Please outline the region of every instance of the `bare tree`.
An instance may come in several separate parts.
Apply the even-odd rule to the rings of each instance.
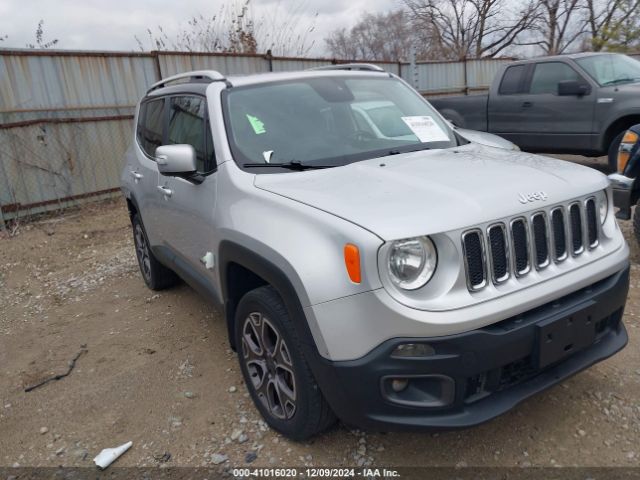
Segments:
[[[44,40],[44,30],[43,26],[45,21],[41,19],[38,24],[36,29],[35,36],[36,37],[35,44],[27,44],[26,47],[33,49],[47,49],[52,47],[58,44],[59,40],[55,39],[47,41]]]
[[[278,2],[258,17],[252,6],[251,0],[237,0],[224,3],[216,14],[210,16],[196,15],[189,19],[186,26],[178,34],[170,36],[160,25],[154,30],[147,28],[148,44],[152,50],[166,50],[235,53],[255,53],[270,50],[276,55],[305,55],[313,46],[313,42],[308,42],[308,37],[314,30],[317,13],[306,24],[300,20],[304,16],[303,3],[286,11]],[[146,46],[144,41],[135,36],[139,49],[144,51]]]
[[[516,10],[510,9],[508,1],[502,0],[402,0],[410,10],[415,27],[429,32],[432,41],[447,58],[453,59],[495,57],[515,43],[523,33],[530,30],[538,17],[537,3],[532,0],[524,0]]]
[[[540,0],[539,15],[534,27],[539,38],[527,43],[541,47],[544,53],[548,55],[562,54],[576,45],[576,41],[586,33],[586,25],[584,21],[584,0]]]
[[[621,4],[622,17],[626,18],[626,21],[620,22],[609,32],[607,41],[605,46],[608,51],[627,52],[640,52],[640,7],[637,0],[622,0]]]
[[[633,30],[637,30],[639,26],[637,22],[629,24],[627,23],[632,18],[638,19],[638,12],[640,8],[640,0],[585,0],[587,12],[587,23],[591,39],[591,44],[590,46],[593,51],[600,51],[606,49],[611,44],[615,44],[619,37],[625,33],[633,37]]]
[[[401,10],[374,14],[368,13],[363,15],[357,23],[350,29],[341,28],[334,31],[325,40],[328,50],[334,58],[347,59],[394,61],[406,60],[409,56],[414,37],[407,13]]]

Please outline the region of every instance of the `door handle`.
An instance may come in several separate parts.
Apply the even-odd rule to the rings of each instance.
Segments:
[[[130,171],[130,175],[136,180],[139,180],[143,178],[143,175],[135,171]]]
[[[166,187],[162,186],[157,186],[157,189],[163,193],[166,197],[171,197],[173,192],[172,191],[172,190]]]
[[[522,107],[524,108],[528,108],[533,106],[533,103],[529,101],[526,101],[522,103]]]

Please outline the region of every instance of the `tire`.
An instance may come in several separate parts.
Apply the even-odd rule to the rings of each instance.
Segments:
[[[178,277],[173,271],[163,265],[157,260],[149,246],[147,235],[138,214],[135,214],[132,219],[132,224],[135,250],[141,274],[148,288],[155,291],[166,289],[174,285],[178,282]]]
[[[610,145],[608,151],[608,160],[610,168],[612,172],[617,172],[617,162],[618,150],[621,142],[626,130],[624,130],[615,136]]]
[[[265,286],[248,292],[240,301],[236,312],[235,323],[235,337],[241,369],[246,385],[256,407],[269,426],[292,440],[304,440],[324,430],[336,422],[336,418],[322,394],[303,355],[300,339],[296,335],[293,323],[282,300],[273,287]]]
[[[634,210],[632,219],[633,225],[633,229],[635,237],[637,242],[640,243],[640,201],[639,199]]]

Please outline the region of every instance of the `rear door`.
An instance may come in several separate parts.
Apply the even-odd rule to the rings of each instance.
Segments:
[[[162,213],[162,205],[161,200],[157,194],[158,171],[155,159],[155,149],[161,145],[165,128],[164,105],[164,97],[141,102],[136,129],[136,141],[134,147],[137,162],[128,165],[125,174],[130,176],[131,189],[136,201],[149,241],[152,246],[158,245],[161,241],[160,232]]]
[[[183,273],[200,283],[205,281],[211,284],[213,280],[212,269],[207,269],[201,260],[207,253],[214,251],[214,217],[217,185],[216,164],[205,98],[195,94],[181,94],[167,98],[168,114],[166,144],[190,144],[196,150],[198,175],[190,179],[160,175],[158,185],[163,188],[157,190],[164,203],[163,238],[175,256],[176,265]]]
[[[520,134],[529,131],[528,120],[524,115],[523,102],[522,96],[525,92],[528,71],[532,68],[528,63],[506,67],[498,88],[493,88],[490,94],[487,107],[488,125],[487,131],[500,135],[512,141]]]
[[[513,139],[521,148],[531,151],[552,152],[588,150],[591,146],[591,138],[596,92],[592,85],[589,95],[558,96],[558,84],[563,81],[574,81],[590,85],[588,81],[569,64],[557,61],[535,63],[528,75],[526,93],[517,96],[521,103],[520,117],[512,119],[516,128]]]

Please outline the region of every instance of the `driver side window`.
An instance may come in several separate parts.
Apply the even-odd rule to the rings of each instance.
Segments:
[[[556,95],[558,92],[558,83],[564,81],[583,81],[582,77],[572,68],[564,63],[556,62],[536,63],[532,79],[529,94],[552,94]]]
[[[169,118],[167,138],[167,144],[189,144],[195,148],[197,171],[201,173],[208,173],[214,170],[216,165],[209,125],[206,113],[206,103],[204,98],[196,96],[185,96],[171,97],[169,101]]]

